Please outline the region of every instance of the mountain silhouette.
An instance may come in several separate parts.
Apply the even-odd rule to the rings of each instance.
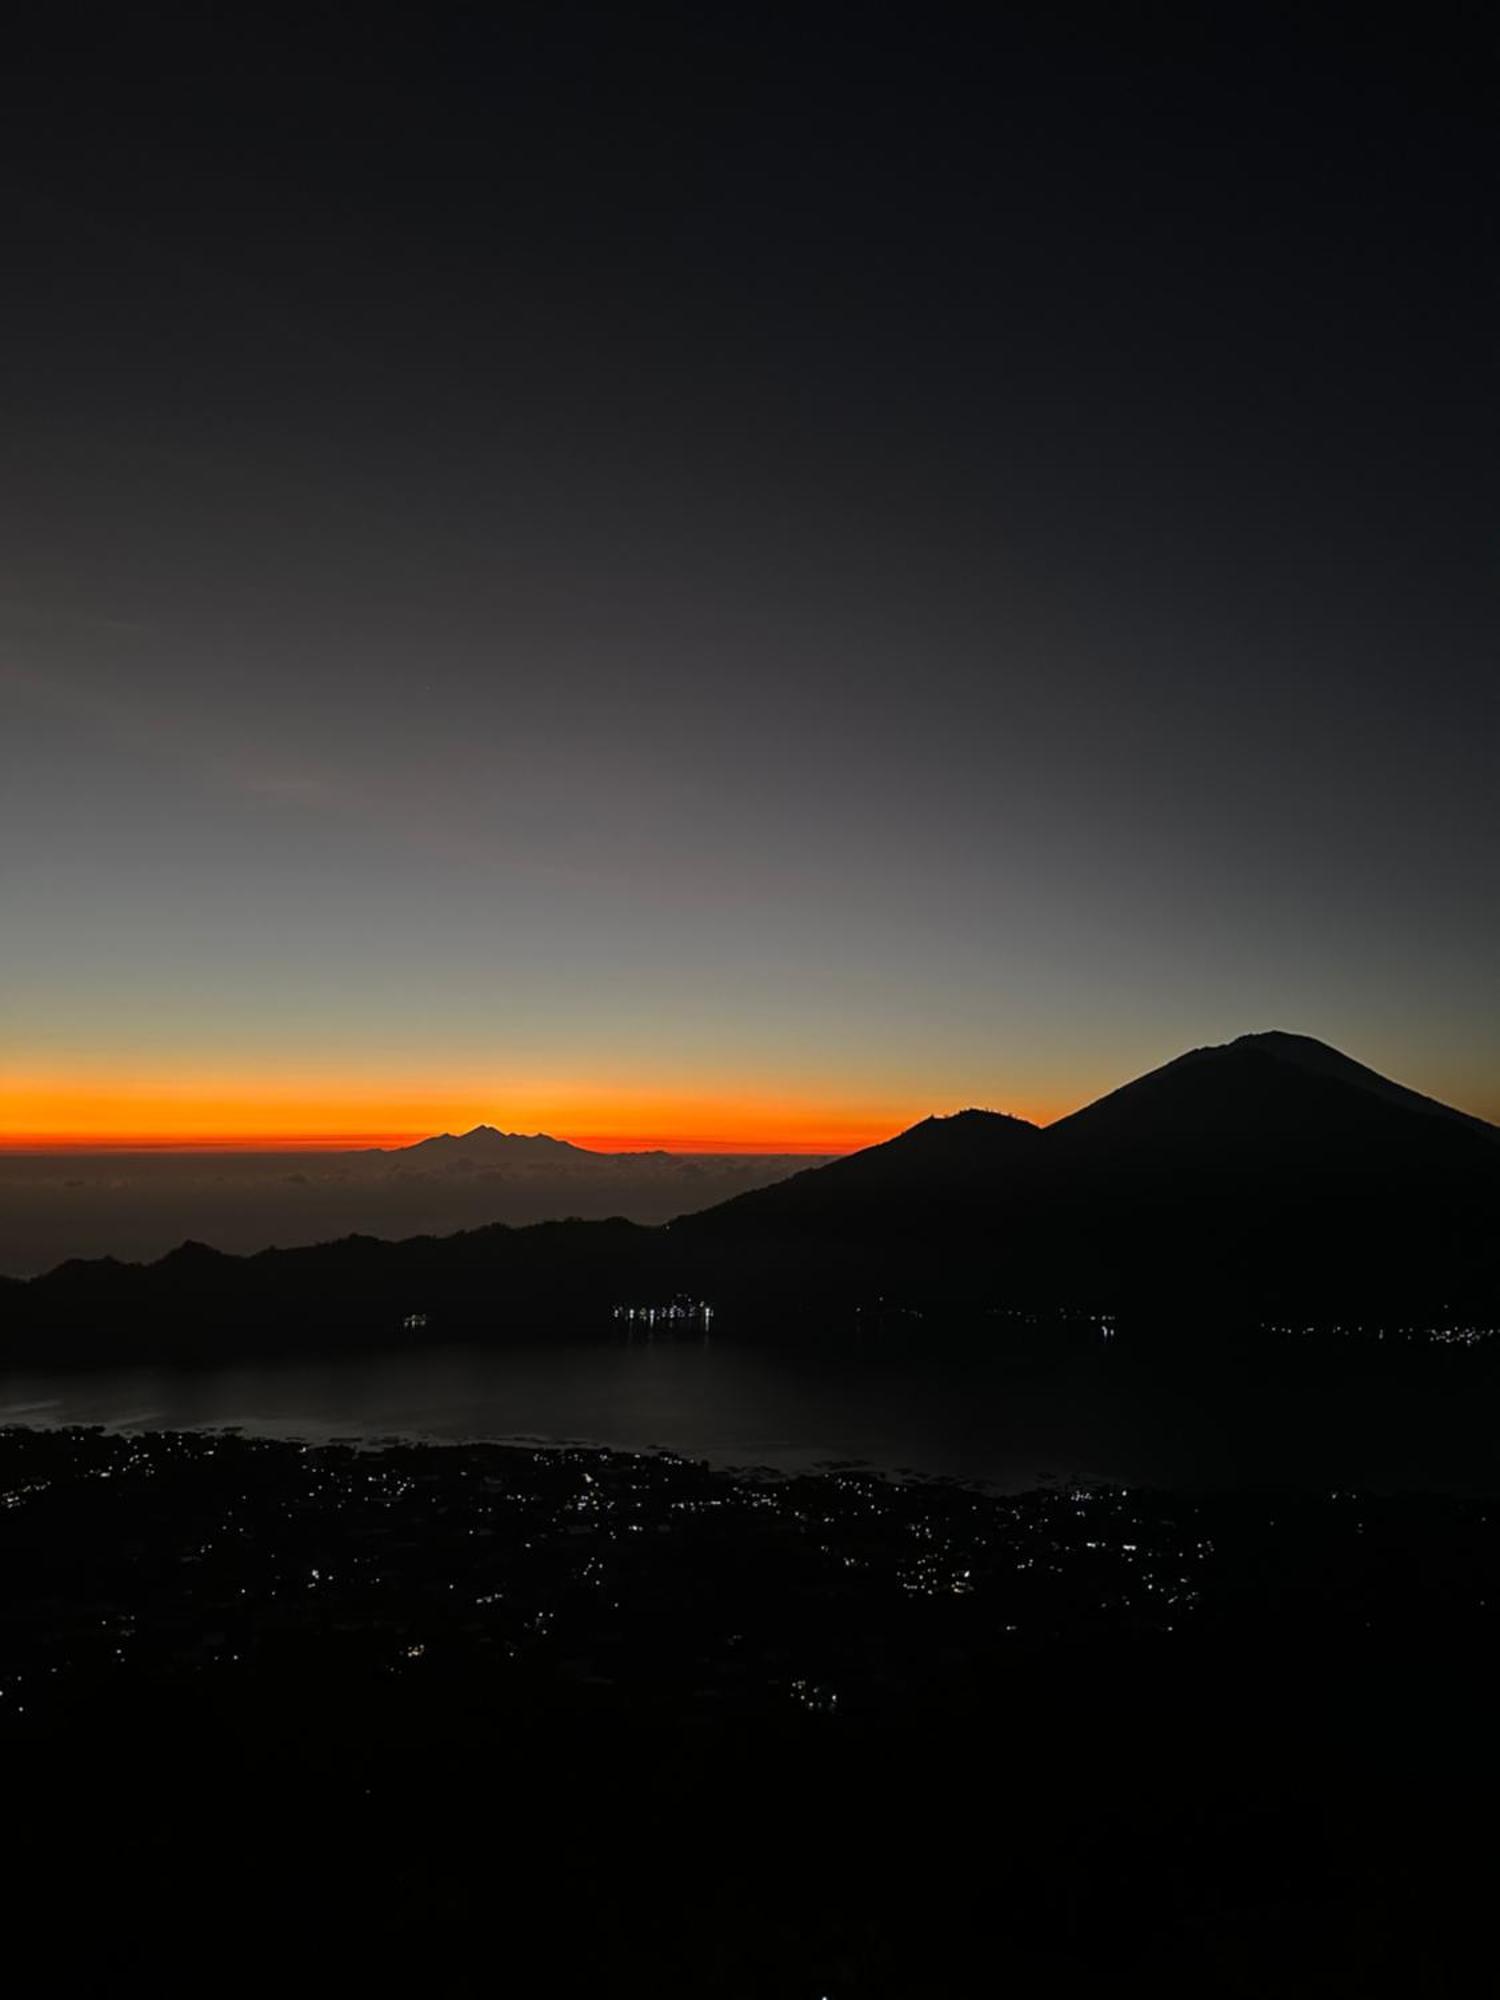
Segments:
[[[929,1118],[884,1143],[658,1226],[570,1221],[386,1242],[369,1236],[238,1259],[190,1242],[152,1266],[76,1261],[29,1283],[0,1289],[0,1352],[50,1358],[217,1352],[216,1341],[255,1349],[395,1341],[431,1325],[450,1337],[498,1339],[551,1327],[599,1333],[616,1303],[687,1292],[714,1300],[724,1322],[762,1331],[850,1327],[868,1300],[923,1301],[923,1311],[981,1314],[992,1306],[1072,1304],[1161,1315],[1211,1338],[1216,1324],[1301,1311],[1389,1318],[1448,1307],[1500,1311],[1500,1130],[1423,1096],[1306,1037],[1270,1032],[1190,1052],[1044,1129],[989,1110]],[[482,1129],[428,1146],[558,1145]]]
[[[954,1216],[992,1204],[1000,1190],[1033,1159],[1041,1128],[1006,1114],[970,1108],[947,1116],[934,1116],[884,1142],[721,1203],[680,1225],[706,1232],[743,1228],[839,1228],[877,1217],[887,1226],[903,1226],[913,1217],[937,1210]]]
[[[825,1300],[831,1306],[872,1285],[905,1284],[915,1272],[956,1271],[970,1263],[975,1247],[1001,1236],[1005,1203],[1023,1186],[1042,1135],[1036,1126],[1004,1114],[970,1108],[945,1117],[930,1117],[890,1140],[683,1218],[668,1226],[685,1264],[684,1284],[701,1293],[727,1288],[761,1314],[776,1309],[776,1300],[791,1297],[809,1306]]]
[[[672,1225],[680,1238],[734,1257],[739,1276],[785,1273],[800,1254],[824,1251],[824,1263],[802,1273],[810,1290],[846,1283],[855,1267],[888,1289],[975,1293],[985,1284],[1037,1301],[1256,1302],[1265,1307],[1329,1301],[1386,1303],[1468,1295],[1494,1266],[1500,1203],[1500,1130],[1409,1090],[1313,1039],[1274,1031],[1190,1052],[1044,1129],[981,1111],[926,1121],[879,1148],[797,1176]]]
[[[1185,1157],[1209,1151],[1288,1166],[1310,1155],[1341,1158],[1349,1142],[1385,1141],[1409,1157],[1412,1150],[1446,1157],[1454,1128],[1488,1144],[1500,1141],[1500,1130],[1396,1083],[1313,1038],[1275,1031],[1244,1036],[1226,1045],[1196,1049],[1126,1085],[1047,1128],[1049,1143],[1079,1157],[1121,1149],[1159,1156],[1177,1149]]]
[[[416,1164],[446,1165],[464,1161],[486,1166],[505,1161],[523,1161],[556,1166],[573,1161],[588,1162],[601,1156],[543,1133],[528,1135],[505,1132],[483,1123],[460,1135],[442,1133],[401,1148],[385,1149],[385,1157]]]
[[[1374,1302],[1457,1295],[1472,1287],[1493,1241],[1500,1190],[1500,1131],[1414,1092],[1310,1038],[1272,1032],[1189,1053],[1047,1128],[1045,1169],[1035,1192],[1051,1218],[1069,1212],[1075,1222],[1066,1246],[1093,1287],[1140,1296],[1221,1297],[1227,1292],[1289,1306],[1299,1298]],[[1065,1247],[1054,1231],[1047,1240],[1058,1255]]]

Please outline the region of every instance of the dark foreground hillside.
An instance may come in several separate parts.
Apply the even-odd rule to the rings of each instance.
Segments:
[[[348,1988],[372,1991],[932,1996],[1134,1985],[1162,1994],[1461,1994],[1487,1934],[1497,1753],[1490,1718],[1500,1623],[1500,1512],[1485,1502],[1266,1491],[1217,1497],[1071,1489],[1001,1499],[942,1484],[889,1485],[849,1471],[791,1480],[723,1476],[679,1459],[478,1447],[310,1448],[213,1437],[0,1433],[0,1721],[11,1975],[28,1991],[66,1938],[76,1984],[148,1982],[154,1991]]]

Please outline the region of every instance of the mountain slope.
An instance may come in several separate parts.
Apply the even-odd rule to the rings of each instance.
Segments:
[[[706,1236],[750,1229],[809,1230],[904,1226],[935,1211],[966,1212],[995,1200],[1026,1168],[1041,1137],[1040,1128],[1006,1114],[970,1109],[944,1117],[930,1117],[889,1140],[683,1218],[672,1225],[677,1233]]]

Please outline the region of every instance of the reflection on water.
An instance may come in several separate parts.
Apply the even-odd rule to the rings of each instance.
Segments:
[[[237,1426],[249,1433],[314,1438],[334,1436],[520,1439],[593,1443],[638,1450],[663,1447],[721,1464],[802,1468],[836,1457],[1029,1487],[1045,1476],[1127,1476],[1107,1447],[1108,1425],[1092,1426],[1085,1393],[1058,1401],[1058,1383],[1005,1381],[969,1362],[946,1370],[883,1363],[858,1367],[730,1346],[672,1342],[583,1348],[449,1349],[408,1356],[239,1367],[193,1374],[139,1370],[75,1377],[0,1377],[0,1422],[182,1428]]]
[[[308,1438],[401,1436],[589,1443],[634,1450],[663,1447],[718,1464],[799,1469],[836,1460],[1023,1489],[1055,1478],[1173,1486],[1289,1481],[1317,1486],[1493,1488],[1493,1422],[1487,1399],[1457,1393],[1440,1375],[1424,1385],[1348,1373],[1341,1378],[1173,1378],[1137,1365],[1119,1347],[1070,1350],[1051,1365],[970,1355],[940,1357],[798,1355],[719,1343],[428,1351],[404,1356],[253,1365],[192,1373],[140,1369],[84,1375],[0,1374],[0,1424],[101,1424],[113,1428],[241,1428],[253,1434]]]

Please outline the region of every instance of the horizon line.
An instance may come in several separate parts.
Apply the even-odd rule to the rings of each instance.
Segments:
[[[296,1153],[399,1152],[442,1137],[462,1137],[467,1135],[417,1130],[404,1133],[350,1134],[272,1134],[148,1136],[126,1134],[95,1138],[46,1134],[0,1135],[0,1155],[206,1154],[210,1155]],[[818,1140],[790,1138],[772,1143],[765,1140],[688,1135],[587,1135],[575,1138],[563,1133],[504,1134],[511,1137],[550,1138],[598,1156],[634,1156],[661,1151],[679,1156],[718,1154],[763,1157],[841,1156],[896,1134],[882,1129],[879,1136],[851,1143],[847,1137]]]

